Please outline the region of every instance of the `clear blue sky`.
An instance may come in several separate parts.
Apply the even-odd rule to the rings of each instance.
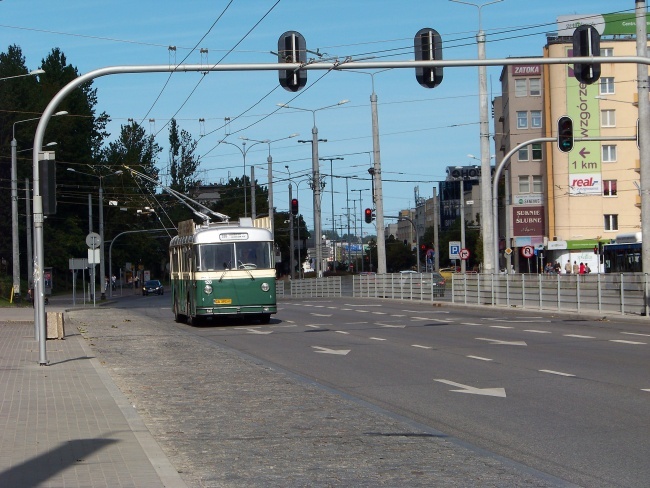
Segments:
[[[275,63],[278,37],[289,29],[299,31],[306,38],[307,49],[340,59],[413,60],[413,35],[423,27],[435,28],[442,36],[445,59],[476,59],[475,33],[478,30],[478,8],[445,0],[329,0],[324,3],[304,0],[4,0],[0,2],[0,37],[4,52],[10,44],[20,45],[29,69],[36,69],[54,46],[60,49],[81,74],[110,65]],[[370,107],[371,77],[360,73],[310,71],[307,87],[296,95],[279,87],[277,72],[211,73],[204,77],[199,73],[117,75],[94,80],[98,91],[98,112],[106,111],[113,119],[108,128],[114,138],[130,117],[157,135],[157,140],[164,149],[159,163],[164,172],[168,162],[166,123],[175,116],[180,126],[200,141],[201,177],[207,183],[225,181],[230,176],[242,176],[243,159],[237,148],[224,144],[217,146],[228,130],[227,140],[241,147],[241,137],[273,140],[298,132],[301,136],[272,144],[275,205],[280,210],[288,209],[287,164],[295,181],[299,182],[300,210],[309,224],[312,222],[311,193],[305,180],[311,171],[311,144],[300,144],[297,139],[311,139],[312,113],[277,108],[278,102],[315,110],[347,98],[350,102],[335,109],[316,112],[319,137],[329,141],[320,145],[320,157],[343,157],[345,160],[333,162],[333,175],[347,178],[349,190],[361,190],[362,201],[359,206],[359,191],[349,191],[349,199],[357,199],[357,215],[362,218],[362,209],[372,205],[368,170],[372,150]],[[467,154],[480,155],[477,68],[446,68],[441,86],[426,90],[417,83],[412,69],[393,70],[374,75],[378,98],[385,215],[397,215],[398,210],[414,206],[414,187],[419,186],[420,197],[431,197],[434,182],[445,178],[445,167],[475,163]],[[507,0],[482,8],[482,28],[487,32],[487,57],[540,56],[548,32],[555,32],[557,15],[634,11],[634,0],[549,1]],[[256,164],[256,180],[267,185],[266,145],[251,147],[246,164]],[[346,206],[346,178],[334,178],[335,211],[337,226]],[[323,228],[331,229],[331,193],[329,175],[323,192]],[[488,68],[490,98],[500,94],[500,68]],[[324,162],[321,171],[330,175],[330,162]],[[169,46],[176,46],[175,56],[170,55]],[[226,130],[224,120],[232,119]]]

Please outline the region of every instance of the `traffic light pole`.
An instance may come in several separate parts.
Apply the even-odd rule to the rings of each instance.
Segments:
[[[585,63],[598,63],[603,61],[601,57],[593,56],[546,58],[530,57],[469,60],[378,61],[344,61],[309,63],[298,62],[200,65],[140,65],[104,67],[86,73],[72,80],[53,97],[46,107],[40,119],[35,133],[33,151],[33,189],[34,251],[35,277],[34,288],[35,325],[39,331],[39,365],[47,365],[46,350],[46,332],[43,285],[44,249],[44,236],[43,227],[44,219],[38,159],[43,147],[43,142],[46,129],[56,109],[66,97],[80,86],[97,78],[110,75],[128,74],[184,72],[275,71],[288,70],[302,72],[313,70],[328,71],[380,69],[429,68],[488,66],[505,66],[530,64],[543,65]],[[373,147],[375,171],[374,177],[376,198],[378,246],[378,259],[379,266],[385,265],[385,250],[381,236],[383,232],[383,197],[381,191],[381,175],[378,138],[373,124]],[[645,147],[650,146],[647,142],[650,122],[645,115],[640,122],[640,134],[647,134],[642,136],[641,167],[644,168],[650,164],[650,154],[646,155]],[[607,64],[636,64],[646,66],[650,65],[650,59],[644,56],[607,57]],[[647,81],[643,83],[643,78],[647,78],[647,75],[640,77],[639,84],[645,83],[644,92],[647,98]],[[641,10],[646,4],[637,0],[637,9]],[[650,202],[642,203],[642,209],[647,208],[650,212]],[[650,266],[650,247],[647,258],[644,266]],[[650,184],[642,188],[644,192],[649,191]],[[640,98],[640,105],[647,103]],[[378,267],[379,272],[387,271]],[[490,192],[490,187],[482,190]]]
[[[531,144],[545,142],[555,142],[559,139],[556,137],[543,137],[541,138],[535,138],[524,142],[511,149],[503,158],[496,168],[493,176],[492,185],[492,195],[493,193],[492,206],[494,235],[493,246],[493,255],[495,266],[498,266],[499,260],[499,254],[498,209],[498,183],[502,172],[509,163],[511,157],[521,149]],[[592,137],[574,138],[574,141],[584,142],[593,141],[632,141],[636,140],[636,136],[606,136],[604,137]]]

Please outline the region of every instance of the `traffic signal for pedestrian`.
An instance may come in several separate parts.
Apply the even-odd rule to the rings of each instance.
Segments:
[[[299,204],[298,199],[295,198],[291,200],[291,212],[294,216],[298,215],[299,208]]]
[[[414,39],[415,57],[415,61],[424,61],[443,60],[442,49],[442,42],[441,37],[438,32],[433,29],[425,28],[417,32]],[[416,67],[416,78],[419,84],[426,88],[433,88],[437,86],[442,82],[443,76],[443,67]]]
[[[305,64],[307,60],[306,53],[306,45],[305,38],[299,33],[295,31],[287,31],[281,35],[278,41],[278,63],[296,63]],[[307,71],[300,69],[292,69],[290,70],[279,70],[279,81],[281,86],[287,90],[293,92],[297,92],[305,86],[307,81]]]
[[[583,57],[600,56],[600,35],[594,26],[584,24],[576,28],[573,35],[573,57]],[[600,77],[601,71],[601,67],[600,63],[574,63],[574,76],[580,83],[587,84],[591,84],[597,81]]]
[[[570,152],[573,148],[574,144],[573,127],[573,122],[571,118],[567,116],[563,116],[558,119],[557,130],[557,141],[559,150],[563,152]]]
[[[373,219],[373,213],[371,208],[366,208],[364,212],[365,218],[365,222],[369,224],[372,223]]]

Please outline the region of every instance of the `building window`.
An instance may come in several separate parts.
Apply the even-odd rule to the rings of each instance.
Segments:
[[[518,192],[522,194],[527,193],[525,194],[530,193],[530,186],[529,177],[530,176],[527,175],[523,176],[519,176],[518,179]]]
[[[602,148],[602,162],[616,162],[617,158],[616,145],[603,145]]]
[[[542,150],[542,144],[540,143],[534,143],[531,145],[532,149],[532,160],[535,161],[541,161],[543,157]]]
[[[612,77],[600,77],[600,95],[615,94],[614,78]]]
[[[532,193],[542,193],[543,191],[543,180],[541,175],[533,175],[532,178]]]
[[[527,81],[526,79],[518,78],[520,79],[515,79],[515,96],[518,97],[524,97],[528,95],[527,85]]]
[[[601,110],[601,127],[615,127],[616,123],[615,110],[611,109],[606,110]]]
[[[541,79],[539,78],[530,78],[529,81],[530,92],[530,96],[541,96]]]
[[[529,159],[529,155],[528,146],[526,146],[518,150],[518,160],[521,161],[528,161]]]
[[[525,111],[518,111],[517,114],[517,128],[520,129],[527,129],[528,127],[528,113]]]
[[[601,48],[600,51],[600,55],[604,57],[612,57],[613,55],[613,48]]]
[[[603,183],[603,195],[607,197],[612,197],[617,195],[617,180],[604,180]]]
[[[542,126],[542,114],[541,110],[534,110],[532,111],[531,112],[531,128],[541,128]]]
[[[604,217],[604,230],[607,231],[618,231],[618,215],[616,214],[605,214]]]

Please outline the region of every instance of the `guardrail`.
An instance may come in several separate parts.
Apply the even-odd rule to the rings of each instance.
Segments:
[[[649,281],[647,275],[634,273],[624,274],[587,274],[583,275],[527,274],[511,275],[454,274],[451,279],[451,299],[453,303],[474,304],[576,312],[589,312],[646,315],[647,311],[644,298],[647,294]]]
[[[296,280],[292,280],[290,283],[290,291],[292,297],[339,297],[342,295],[341,290],[341,277],[337,276],[332,277],[316,278]]]
[[[412,273],[404,274],[396,273],[394,274],[378,274],[358,275],[353,277],[353,286],[352,293],[353,297],[404,299],[425,301],[423,300],[431,301],[435,298],[441,298],[445,296],[446,288],[438,286],[431,273]]]

